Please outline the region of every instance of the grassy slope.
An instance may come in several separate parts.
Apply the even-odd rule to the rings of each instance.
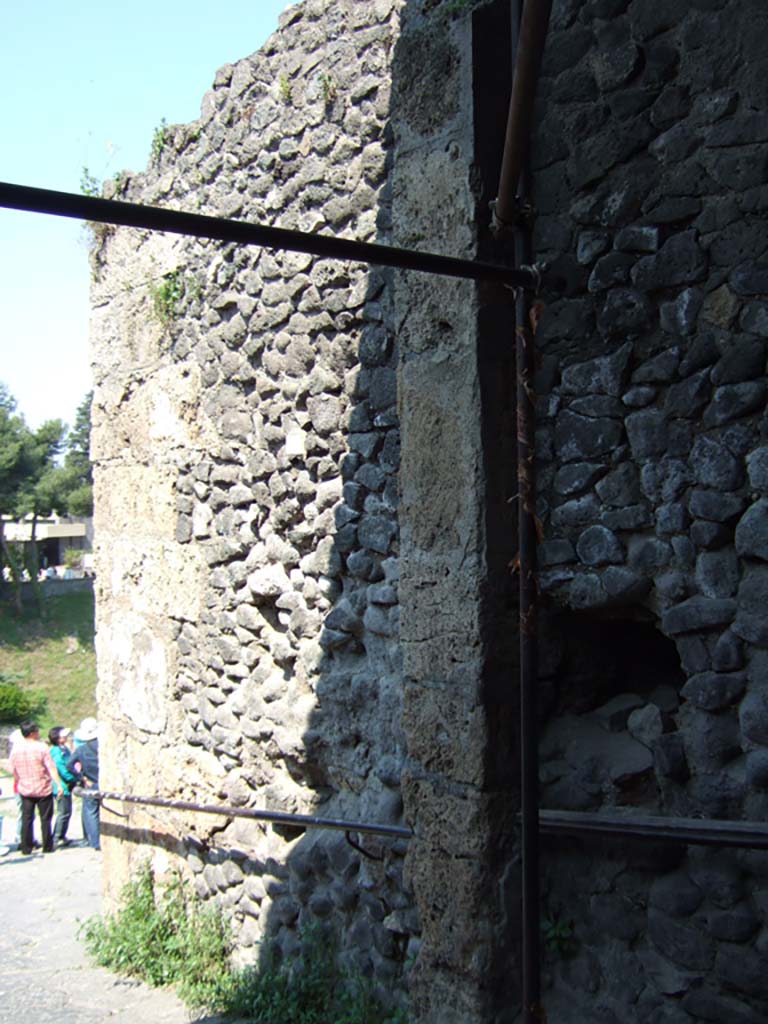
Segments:
[[[21,688],[43,691],[47,698],[47,712],[39,719],[44,735],[51,725],[63,724],[75,728],[83,717],[96,714],[96,667],[94,647],[94,604],[92,592],[77,592],[44,601],[42,618],[38,617],[34,606],[25,605],[22,617],[18,619],[10,602],[0,602],[0,672],[18,676]],[[66,653],[75,645],[72,638],[77,638],[76,650]]]

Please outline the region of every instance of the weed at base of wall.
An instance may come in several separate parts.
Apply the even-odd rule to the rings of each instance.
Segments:
[[[299,956],[291,963],[279,962],[269,948],[263,953],[259,966],[239,971],[233,977],[234,984],[224,1012],[263,1024],[359,1024],[407,1024],[407,1016],[403,1008],[387,1008],[377,996],[371,981],[361,976],[352,975],[340,966],[337,944],[331,930],[319,926],[305,929],[300,933],[301,945]]]
[[[146,861],[123,891],[121,908],[115,915],[106,918],[94,917],[84,923],[81,932],[87,952],[99,965],[131,977],[137,977],[153,986],[172,984],[178,987],[180,996],[191,1005],[213,1006],[221,1001],[229,976],[228,962],[231,946],[229,931],[219,910],[200,907],[179,875],[175,875],[159,892],[156,888],[154,873]]]
[[[301,952],[293,963],[278,962],[274,952],[266,950],[260,966],[237,971],[231,967],[232,937],[219,907],[203,908],[179,873],[159,889],[149,862],[142,863],[135,877],[123,890],[121,908],[113,916],[91,918],[80,928],[87,951],[97,964],[156,986],[173,984],[189,1007],[233,1015],[267,1024],[395,1024],[408,1024],[403,1010],[388,1011],[377,998],[368,979],[352,977],[339,966],[335,943],[324,929],[307,929],[301,935]]]

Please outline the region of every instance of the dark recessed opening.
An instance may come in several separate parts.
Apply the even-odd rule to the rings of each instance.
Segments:
[[[632,693],[646,697],[661,687],[672,687],[677,693],[686,681],[675,643],[663,634],[651,622],[625,619],[598,619],[574,613],[562,613],[544,620],[540,645],[540,674],[544,715],[583,714],[592,711],[619,694]]]

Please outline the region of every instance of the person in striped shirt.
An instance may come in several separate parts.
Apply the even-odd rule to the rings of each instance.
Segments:
[[[48,747],[40,741],[39,725],[33,721],[24,721],[20,727],[22,741],[15,746],[10,758],[10,764],[22,803],[21,854],[31,855],[33,847],[33,825],[35,808],[37,808],[40,820],[43,853],[50,853],[54,850],[51,826],[54,804],[53,787],[56,782],[58,793],[62,793],[64,788]]]

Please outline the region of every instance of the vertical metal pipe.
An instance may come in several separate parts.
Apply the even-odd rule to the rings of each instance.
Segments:
[[[537,544],[535,510],[535,467],[534,346],[528,294],[522,289],[518,289],[516,308],[518,511],[519,569],[521,818],[522,822],[522,902],[524,1023],[542,1020],[540,1003],[539,819],[538,794],[538,746],[536,605]],[[516,262],[518,266],[529,259],[530,237],[528,227],[516,232],[515,242]]]
[[[552,0],[525,0],[524,7],[513,0],[513,28],[518,40],[499,184],[494,213],[495,220],[500,228],[514,226],[517,221],[515,197],[521,172],[528,152],[536,89],[551,12]]]
[[[522,881],[522,990],[524,1024],[534,1024],[545,1018],[541,1004],[540,963],[540,918],[537,677],[536,613],[537,585],[537,538],[536,534],[534,341],[529,294],[518,288],[516,300],[516,363],[518,514],[519,562],[520,698],[520,734]],[[513,196],[517,185],[517,209],[522,208],[530,198],[529,150],[530,118],[535,90],[535,77],[526,79],[529,94],[524,101],[528,119],[514,134],[516,179],[506,182]],[[530,9],[535,5],[547,7],[546,31],[549,3],[539,4],[539,0],[524,0],[512,0],[512,23],[515,40],[515,84],[526,76],[518,74],[521,64],[531,65],[531,55],[525,51],[530,42]],[[515,232],[515,262],[518,267],[530,262],[532,245],[530,224],[522,221]],[[536,61],[537,74],[544,37],[539,40]],[[504,194],[500,183],[499,203]],[[506,150],[510,149],[509,135]]]

